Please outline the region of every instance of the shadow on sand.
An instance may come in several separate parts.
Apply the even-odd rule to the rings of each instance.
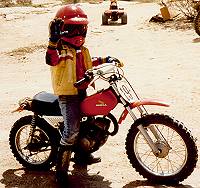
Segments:
[[[53,170],[47,171],[30,171],[23,168],[19,168],[21,169],[10,169],[6,170],[3,174],[3,178],[0,181],[7,188],[15,187],[20,188],[59,188],[59,186],[55,180],[55,173]],[[97,174],[93,174],[89,173],[86,166],[85,167],[74,165],[73,164],[73,169],[70,174],[69,177],[69,184],[65,187],[70,188],[111,188],[111,183],[113,183],[109,181],[104,179],[104,177]],[[165,185],[160,185],[151,183],[146,180],[137,180],[135,181],[129,182],[129,183],[122,187],[123,188],[134,188],[141,187],[150,186],[153,188],[168,188],[169,186]],[[175,185],[170,185],[170,187],[171,188],[193,188],[192,186],[188,185],[178,184]]]
[[[23,168],[19,168],[21,169],[10,169],[6,170],[3,174],[3,178],[0,181],[1,183],[5,185],[6,188],[16,187],[21,188],[60,188],[55,180],[55,173],[53,170],[47,171],[30,171]],[[104,177],[103,177],[97,174],[88,174],[88,172],[87,167],[80,167],[73,165],[74,169],[71,171],[71,175],[69,175],[69,185],[65,186],[68,188],[95,188],[99,187],[104,188],[111,188],[110,185],[112,183],[107,180],[105,182]]]
[[[102,25],[100,26],[123,26],[127,24],[122,24],[118,21],[109,21],[107,25],[100,24]]]
[[[169,185],[165,185],[155,184],[151,183],[146,180],[138,180],[131,182],[121,188],[133,188],[150,186],[153,188],[168,188],[169,186]],[[175,185],[171,185],[170,184],[170,188],[193,188],[193,187],[189,185],[177,184]]]

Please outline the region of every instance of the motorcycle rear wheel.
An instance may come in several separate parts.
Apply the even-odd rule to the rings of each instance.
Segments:
[[[51,168],[54,164],[56,158],[58,147],[58,141],[56,133],[50,125],[42,119],[38,118],[37,118],[35,122],[36,126],[33,132],[33,136],[30,142],[30,138],[31,124],[33,116],[29,115],[21,118],[15,122],[11,129],[9,137],[9,140],[10,148],[14,156],[19,163],[23,165],[23,167],[33,170],[47,170]]]
[[[194,19],[194,28],[196,33],[200,36],[200,12],[199,10],[195,18]]]
[[[180,182],[187,178],[193,171],[196,166],[197,161],[198,157],[198,151],[194,139],[188,130],[184,126],[183,124],[166,115],[154,114],[150,114],[152,115],[147,115],[135,121],[135,122],[130,129],[126,139],[126,152],[130,161],[132,165],[140,175],[152,182],[157,183],[172,184]],[[137,126],[142,124],[144,126],[151,137],[153,141],[162,150],[162,155],[157,156],[153,153],[151,149],[137,127]],[[154,125],[160,132],[164,137],[166,141],[161,141],[156,139],[153,135],[149,129],[151,125]],[[167,142],[170,147],[169,147],[164,143]]]

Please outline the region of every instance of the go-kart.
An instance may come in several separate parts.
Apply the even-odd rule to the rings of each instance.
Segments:
[[[109,10],[105,10],[103,14],[102,15],[102,25],[108,25],[109,23],[109,21],[113,21],[114,22],[118,21],[118,19],[121,19],[121,24],[127,24],[127,14],[128,13],[124,12],[124,8],[118,8],[117,4],[116,3],[112,3],[110,6]]]

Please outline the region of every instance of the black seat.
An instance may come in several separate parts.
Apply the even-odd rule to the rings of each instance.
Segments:
[[[39,114],[39,115],[56,116],[60,116],[61,114],[57,96],[51,93],[48,93],[44,91],[42,91],[34,96],[32,102],[32,106],[33,112],[35,112]]]

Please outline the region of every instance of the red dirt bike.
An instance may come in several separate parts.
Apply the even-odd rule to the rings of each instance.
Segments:
[[[191,134],[182,123],[167,115],[159,114],[149,114],[143,105],[155,105],[168,107],[169,105],[161,102],[149,99],[140,99],[124,75],[123,69],[119,67],[117,62],[113,62],[100,65],[90,70],[86,71],[86,77],[74,84],[77,86],[83,84],[89,80],[91,84],[100,78],[107,82],[109,86],[85,98],[81,103],[82,119],[80,123],[80,131],[74,147],[79,147],[91,153],[97,150],[106,143],[109,136],[113,136],[117,134],[119,127],[128,114],[129,114],[133,121],[126,138],[126,152],[129,160],[135,170],[145,178],[152,182],[168,184],[182,181],[188,177],[193,171],[196,166],[198,156],[198,152],[195,140]],[[16,159],[25,167],[29,169],[40,170],[49,169],[55,165],[55,160],[63,126],[63,119],[60,112],[57,97],[52,94],[44,92],[40,92],[32,98],[25,98],[19,102],[19,107],[16,111],[28,110],[33,112],[33,115],[24,116],[15,122],[11,129],[9,137],[10,147]],[[118,120],[110,113],[118,104],[123,104],[124,110]],[[71,172],[68,170],[73,154],[73,150],[71,151],[66,151],[66,156],[64,164],[69,174]]]

